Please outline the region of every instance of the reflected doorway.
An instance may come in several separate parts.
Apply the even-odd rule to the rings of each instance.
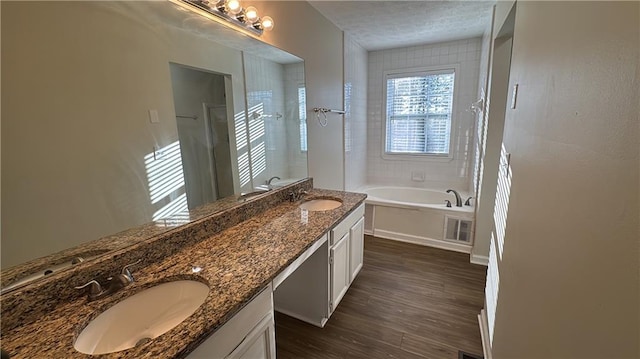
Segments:
[[[176,116],[176,121],[181,152],[188,208],[192,209],[202,205],[234,194],[231,154],[231,146],[229,136],[228,110],[226,100],[226,75],[207,72],[170,63],[172,86]]]

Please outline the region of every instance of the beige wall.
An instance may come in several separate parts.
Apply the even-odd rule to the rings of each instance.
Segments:
[[[469,193],[475,197],[472,201],[475,206],[476,215],[474,226],[474,239],[471,257],[471,261],[475,263],[482,263],[486,264],[488,261],[489,245],[490,238],[488,234],[491,228],[492,222],[490,218],[492,210],[480,211],[480,207],[484,206],[483,201],[482,185],[485,184],[485,169],[487,157],[485,157],[487,125],[489,115],[490,99],[489,93],[490,67],[493,61],[492,57],[493,31],[493,20],[489,23],[482,38],[480,66],[478,85],[478,99],[483,99],[483,111],[478,111],[475,115],[475,125],[473,151],[473,178],[470,185]],[[489,187],[487,181],[486,186],[495,191],[495,182],[491,184],[493,188]],[[481,214],[485,216],[484,221],[477,214]],[[483,234],[483,224],[485,229]]]
[[[495,206],[496,196],[496,185],[498,180],[499,160],[501,151],[505,116],[505,111],[508,106],[510,88],[509,83],[512,39],[513,35],[514,1],[499,1],[495,7],[490,42],[490,48],[488,96],[485,107],[486,111],[483,118],[482,141],[482,155],[481,159],[479,191],[476,202],[475,236],[471,259],[481,261],[489,257],[491,236],[494,229],[493,211]]]
[[[310,110],[314,107],[323,107],[335,109],[343,109],[343,40],[342,31],[325,18],[305,1],[253,1],[254,6],[263,14],[268,14],[276,21],[273,31],[264,34],[262,40],[304,59],[305,63],[305,81],[307,86],[308,134],[308,156],[309,176],[314,178],[314,186],[331,189],[344,189],[344,157],[343,120],[341,115],[330,114],[327,127],[321,127],[315,119],[315,115]]]
[[[493,346],[493,358],[639,358],[639,239],[639,134],[639,24],[640,4],[636,2],[523,2],[517,4],[510,84],[519,84],[517,109],[507,111],[504,139],[505,149],[511,153],[512,183],[503,257],[499,264],[500,280]]]

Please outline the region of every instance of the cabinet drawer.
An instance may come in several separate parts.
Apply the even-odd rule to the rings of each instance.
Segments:
[[[361,218],[364,216],[364,204],[362,204],[357,208],[342,221],[331,230],[330,242],[330,246],[332,246],[346,234],[348,233],[350,228]]]

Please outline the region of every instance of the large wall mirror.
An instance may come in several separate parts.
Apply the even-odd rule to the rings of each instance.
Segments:
[[[238,204],[237,197],[244,192],[254,192],[293,182],[307,176],[306,147],[304,65],[301,59],[204,17],[175,2],[1,2],[2,10],[2,227],[2,257],[3,285],[6,289],[6,275],[17,267],[36,269],[35,274],[25,270],[24,275],[44,276],[41,269],[62,270],[71,262],[103,255],[140,239],[157,234],[194,219],[194,213],[209,213]]]

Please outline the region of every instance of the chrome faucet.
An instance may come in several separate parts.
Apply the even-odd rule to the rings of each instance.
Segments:
[[[309,192],[303,189],[300,189],[296,192],[292,191],[288,194],[290,202],[294,202],[303,198],[304,196],[309,194]]]
[[[114,277],[107,278],[107,282],[104,287],[96,280],[92,280],[82,286],[74,287],[77,289],[81,289],[88,288],[86,290],[89,301],[97,300],[112,294],[133,283],[135,280],[129,268],[141,262],[141,259],[131,264],[127,265],[122,269],[121,273]]]
[[[275,177],[272,177],[268,180],[266,184],[270,186],[271,186],[272,182],[274,179],[281,180],[281,178],[277,176],[273,176]]]
[[[448,193],[449,193],[453,192],[456,198],[456,207],[462,207],[462,200],[458,192],[452,189],[449,189],[445,191]]]

